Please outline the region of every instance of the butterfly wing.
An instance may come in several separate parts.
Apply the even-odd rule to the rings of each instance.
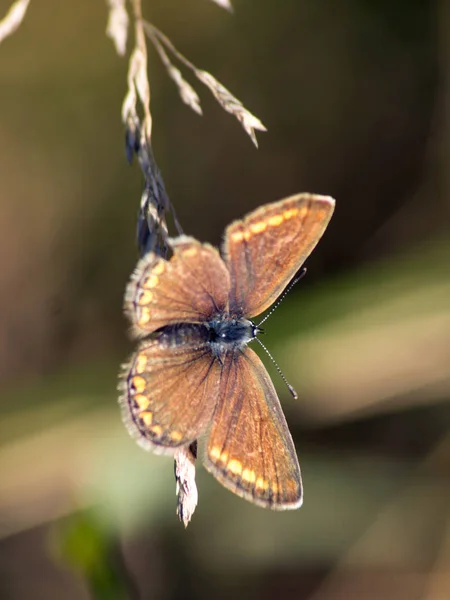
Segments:
[[[173,255],[169,261],[151,252],[139,261],[131,280],[127,287],[125,298],[125,311],[133,325],[134,333],[139,336],[147,335],[164,326],[183,322],[198,323],[209,320],[213,316],[227,308],[230,283],[228,271],[217,250],[207,244],[202,244],[193,238],[183,236],[172,240]]]
[[[222,359],[222,369],[218,402],[208,440],[204,459],[205,467],[227,488],[255,504],[277,510],[298,508],[302,502],[302,489],[300,469],[293,442],[274,387],[264,366],[256,354],[250,349],[231,351]]]
[[[133,356],[130,364],[124,367],[119,388],[122,392],[119,400],[122,410],[123,419],[130,433],[144,448],[162,452],[172,452],[178,448],[190,444],[210,425],[216,402],[221,370],[220,366],[208,347],[192,334],[179,345],[175,344],[164,334],[153,339],[145,340]],[[177,334],[186,338],[186,330]]]
[[[323,234],[333,213],[335,201],[330,197],[307,194],[299,194],[257,209],[242,220],[233,222],[226,230],[223,248],[224,258],[230,272],[231,282],[230,302],[229,306],[231,314],[244,315],[250,317],[256,316],[268,308],[281,293],[313,250]]]

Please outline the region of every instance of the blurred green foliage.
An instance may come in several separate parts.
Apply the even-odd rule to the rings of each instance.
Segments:
[[[91,510],[80,513],[76,513],[60,524],[54,534],[53,544],[55,553],[81,575],[88,585],[92,598],[96,600],[119,600],[129,598],[124,582],[127,573],[120,564],[120,553],[117,557],[116,541],[105,528],[95,511]]]

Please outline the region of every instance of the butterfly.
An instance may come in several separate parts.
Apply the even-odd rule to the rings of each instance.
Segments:
[[[271,378],[257,355],[248,345],[261,331],[252,319],[270,307],[288,285],[321,238],[333,214],[335,202],[331,197],[308,194],[299,194],[261,207],[229,225],[225,232],[221,252],[210,245],[184,235],[171,239],[172,256],[169,261],[151,251],[139,261],[126,290],[124,307],[140,345],[122,374],[120,405],[125,425],[141,446],[159,453],[173,453],[200,438],[204,440],[203,465],[226,488],[257,505],[277,510],[298,508],[303,498],[301,473],[293,441]]]

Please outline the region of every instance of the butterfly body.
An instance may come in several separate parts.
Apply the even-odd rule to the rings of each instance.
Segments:
[[[140,260],[126,292],[125,309],[132,323],[134,335],[141,339],[140,346],[122,375],[121,402],[124,420],[130,432],[143,447],[158,452],[174,452],[181,447],[189,445],[200,437],[205,439],[203,461],[206,468],[228,489],[260,506],[276,509],[297,508],[303,502],[300,470],[294,446],[273,384],[262,362],[248,345],[261,331],[251,319],[267,309],[286,287],[323,234],[334,210],[334,200],[328,197],[301,194],[262,207],[227,227],[221,254],[214,248],[184,235],[171,241],[173,255],[169,261],[150,252]]]
[[[156,339],[161,347],[174,348],[193,343],[199,346],[204,346],[206,351],[210,351],[213,356],[219,360],[228,352],[243,349],[251,341],[255,339],[260,330],[253,322],[244,318],[236,319],[225,314],[203,324],[191,323],[182,323],[163,327],[152,334],[150,339]]]

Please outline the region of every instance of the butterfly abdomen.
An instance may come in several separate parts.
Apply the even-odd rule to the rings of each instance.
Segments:
[[[162,346],[168,348],[195,344],[200,345],[207,344],[209,337],[209,333],[207,327],[201,324],[195,324],[182,323],[174,325],[166,326],[157,331],[154,336]]]

